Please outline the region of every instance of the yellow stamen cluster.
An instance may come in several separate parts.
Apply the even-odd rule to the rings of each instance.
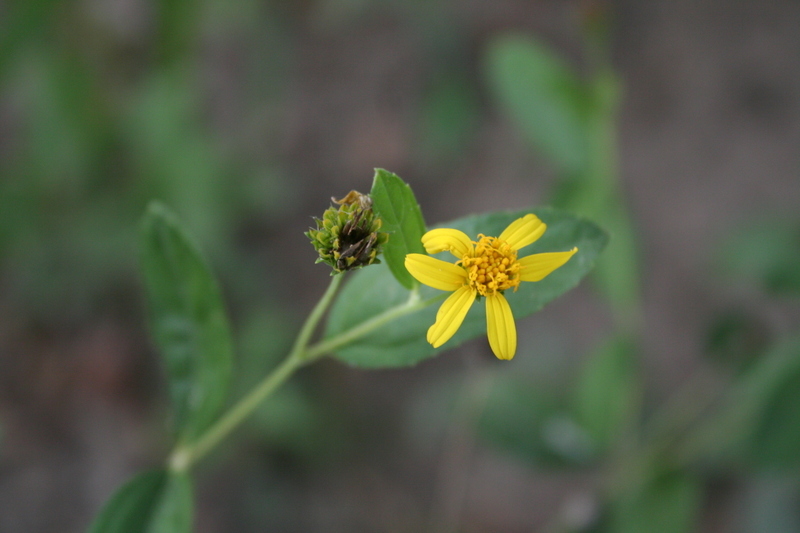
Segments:
[[[520,265],[517,259],[517,252],[506,242],[495,237],[489,237],[479,234],[479,241],[473,241],[475,251],[466,255],[458,262],[466,269],[469,285],[481,295],[486,296],[512,288],[516,291],[520,282],[519,275]]]

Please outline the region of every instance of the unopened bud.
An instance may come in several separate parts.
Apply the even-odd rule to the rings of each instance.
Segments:
[[[388,234],[380,231],[381,221],[373,212],[371,198],[356,191],[352,191],[340,200],[332,199],[339,207],[329,207],[324,213],[322,219],[315,219],[317,227],[305,233],[319,254],[318,262],[323,262],[331,266],[335,273],[356,269],[374,263],[380,262],[377,258],[381,245],[388,240]]]

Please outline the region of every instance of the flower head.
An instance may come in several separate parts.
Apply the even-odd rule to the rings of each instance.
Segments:
[[[454,292],[443,303],[437,313],[435,322],[427,331],[427,341],[437,349],[456,333],[476,298],[486,297],[487,335],[492,351],[500,359],[512,359],[516,350],[516,330],[513,315],[504,294],[509,289],[516,291],[520,283],[539,281],[564,264],[577,252],[577,247],[565,252],[541,253],[518,258],[518,251],[539,239],[545,233],[546,225],[532,213],[513,221],[497,238],[479,234],[476,242],[459,230],[443,228],[429,231],[421,239],[428,254],[448,251],[458,259],[453,264],[424,254],[407,254],[405,260],[406,269],[420,282],[433,288]]]
[[[352,190],[349,194],[340,200],[332,199],[339,207],[331,207],[324,212],[322,219],[315,219],[317,228],[305,233],[319,254],[318,262],[324,262],[332,267],[335,274],[380,262],[377,258],[381,245],[388,240],[388,233],[378,231],[382,224],[380,218],[376,217],[372,209],[371,197]]]

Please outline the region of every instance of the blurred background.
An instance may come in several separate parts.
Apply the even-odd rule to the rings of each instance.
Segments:
[[[335,196],[370,188],[374,167],[390,169],[411,184],[430,225],[476,212],[551,204],[588,216],[612,232],[612,242],[594,277],[540,313],[519,322],[520,348],[513,363],[496,362],[483,338],[410,369],[367,372],[326,360],[302,371],[197,470],[196,532],[252,532],[800,532],[800,97],[800,4],[791,0],[658,2],[345,0],[270,1],[266,0],[80,0],[0,0],[0,532],[82,532],[116,487],[139,469],[160,464],[170,448],[167,401],[160,363],[148,339],[142,286],[137,269],[137,228],[148,200],[161,199],[182,217],[220,279],[237,340],[237,398],[284,355],[295,331],[329,280],[303,233]]]

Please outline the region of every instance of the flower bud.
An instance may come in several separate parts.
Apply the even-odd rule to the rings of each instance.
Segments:
[[[324,212],[322,219],[315,218],[316,229],[311,228],[305,234],[319,254],[316,263],[323,262],[331,266],[336,273],[352,270],[374,263],[380,262],[377,258],[381,245],[388,240],[388,234],[380,231],[381,221],[373,212],[371,198],[356,191],[352,191],[340,200],[331,199],[339,208],[332,206]]]

